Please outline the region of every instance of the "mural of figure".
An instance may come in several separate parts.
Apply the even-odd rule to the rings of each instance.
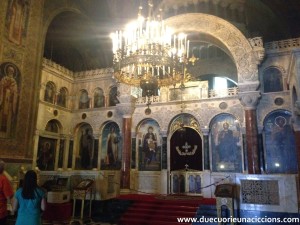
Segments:
[[[94,94],[94,108],[96,108],[103,107],[104,105],[104,100],[103,91],[100,89],[98,89]]]
[[[91,134],[89,133],[89,129],[87,129],[86,128],[85,133],[82,134],[80,142],[80,149],[81,163],[81,167],[84,169],[89,169],[91,166],[91,162],[93,147],[93,138]]]
[[[294,149],[293,151],[295,144],[294,135],[291,127],[288,123],[286,118],[283,116],[277,116],[275,119],[271,137],[273,141],[274,145],[273,159],[271,160],[276,164],[274,169],[278,172],[288,172],[297,171],[297,168],[296,161],[293,159],[297,157],[296,156]]]
[[[64,107],[66,107],[66,100],[67,94],[65,89],[63,88],[62,88],[57,96],[57,105]]]
[[[44,100],[51,103],[54,103],[54,96],[55,92],[54,87],[51,83],[47,83],[45,91]]]
[[[54,170],[54,156],[50,142],[44,142],[42,145],[41,149],[39,150],[39,154],[37,160],[37,165],[40,170]]]
[[[118,141],[119,143],[118,137],[115,131],[115,127],[113,125],[110,129],[110,133],[108,134],[107,141],[107,154],[106,163],[109,165],[113,165],[117,162],[118,158]]]
[[[7,136],[10,136],[12,131],[12,125],[14,120],[17,113],[18,99],[18,85],[14,77],[16,76],[16,71],[14,67],[10,65],[8,65],[5,70],[6,76],[3,77],[0,82],[0,133],[4,133],[6,137]]]
[[[231,171],[242,172],[242,155],[241,150],[242,144],[240,136],[241,135],[240,128],[240,123],[236,118],[231,115],[224,114],[222,115],[218,115],[214,120],[211,125],[211,133],[210,131],[212,154],[212,169],[215,171],[219,171],[226,172],[224,171],[233,172]]]
[[[18,45],[21,45],[23,32],[24,32],[26,19],[26,4],[27,4],[25,0],[12,0],[11,3],[10,7],[8,11],[8,18],[7,16],[8,22],[8,39],[12,42]]]
[[[233,157],[237,149],[236,147],[237,145],[237,141],[235,137],[233,135],[233,131],[229,129],[229,124],[226,122],[224,122],[223,125],[223,130],[222,130],[218,133],[217,142],[218,151],[219,155],[219,159],[220,161],[229,162],[235,159],[231,158]]]
[[[143,150],[145,154],[144,163],[149,165],[152,161],[153,159],[155,162],[156,158],[156,154],[157,140],[156,134],[153,133],[153,127],[151,126],[148,127],[148,132],[145,134],[143,142]]]
[[[122,156],[121,152],[122,148],[122,140],[120,136],[120,130],[118,124],[114,122],[109,122],[103,127],[102,132],[102,137],[100,141],[99,139],[99,144],[101,147],[101,151],[100,155],[101,161],[100,160],[101,165],[100,166],[101,170],[119,170],[121,167]]]
[[[85,109],[89,108],[89,97],[87,92],[86,91],[82,91],[80,95],[79,104],[79,109]]]
[[[118,95],[118,92],[117,87],[113,87],[110,89],[109,96],[109,106],[117,106],[115,105],[119,103],[118,97],[117,99]]]
[[[161,163],[162,155],[162,138],[160,132],[160,128],[157,122],[151,119],[146,119],[139,125],[137,135],[137,147],[139,152],[138,157],[139,170],[150,171],[160,171],[162,162]]]

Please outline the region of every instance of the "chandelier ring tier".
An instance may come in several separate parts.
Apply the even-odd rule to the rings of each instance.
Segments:
[[[113,61],[114,73],[114,77],[118,82],[141,88],[148,97],[154,95],[154,90],[163,86],[174,86],[178,83],[182,84],[190,78],[186,73],[186,67],[189,44],[187,40],[187,35],[182,33],[176,35],[170,27],[166,26],[160,14],[155,19],[152,14],[153,10],[153,5],[152,1],[148,1],[148,16],[146,20],[142,15],[142,7],[140,6],[137,20],[127,25],[123,31],[117,31],[111,35],[113,46],[113,52],[114,56]]]

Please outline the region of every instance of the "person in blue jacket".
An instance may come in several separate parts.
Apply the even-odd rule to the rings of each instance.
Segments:
[[[42,225],[41,215],[41,211],[44,211],[46,207],[45,193],[42,189],[38,187],[37,182],[37,176],[34,170],[30,170],[26,172],[23,183],[23,186],[17,190],[14,197],[13,208],[14,211],[18,211],[17,216],[16,225]]]

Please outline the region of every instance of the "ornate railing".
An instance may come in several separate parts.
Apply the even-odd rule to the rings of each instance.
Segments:
[[[79,72],[74,72],[52,61],[48,59],[44,58],[43,59],[43,66],[48,68],[53,69],[62,74],[73,78],[87,78],[97,76],[107,76],[112,77],[113,71],[113,69],[111,68],[105,68],[92,70]]]
[[[232,87],[234,88],[223,89],[213,90],[209,90],[209,96],[207,97],[212,98],[225,97],[230,96],[234,96],[238,95],[238,87]]]
[[[196,95],[194,94],[190,96],[185,95],[184,98],[182,98],[183,101],[190,100],[197,100],[204,99],[219,98],[226,97],[237,96],[238,94],[238,87],[232,87],[234,88],[223,89],[213,90],[209,90],[207,94],[200,93],[201,88],[199,88],[199,95]],[[179,98],[173,99],[172,96],[171,97],[172,93],[171,94],[172,89],[169,89],[169,96],[167,101],[163,101],[160,96],[151,96],[150,98],[150,102],[153,103],[164,102],[168,102],[181,101],[181,97],[180,96],[176,96]],[[146,97],[140,97],[136,99],[136,104],[145,104],[148,102],[148,98]]]
[[[74,76],[74,73],[66,68],[48,59],[44,58],[43,59],[43,66],[45,66],[53,69],[59,72],[60,72],[65,75],[72,77]]]
[[[296,38],[294,39],[290,39],[278,41],[270,42],[266,43],[265,46],[264,45],[266,51],[283,50],[288,50],[292,48],[299,47],[300,47],[300,38]]]
[[[137,104],[146,104],[148,102],[148,98],[146,97],[139,97],[141,98],[137,98],[136,103]],[[156,103],[160,102],[160,97],[158,96],[151,96],[149,100],[150,100],[151,103]]]

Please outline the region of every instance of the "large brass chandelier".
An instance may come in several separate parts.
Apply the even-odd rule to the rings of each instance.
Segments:
[[[179,83],[183,84],[187,78],[185,71],[186,56],[188,55],[189,42],[187,40],[187,35],[182,33],[178,34],[174,33],[171,28],[167,27],[161,15],[157,15],[156,19],[153,15],[153,4],[151,0],[148,0],[148,16],[146,20],[142,15],[142,7],[140,6],[137,20],[127,25],[123,31],[117,31],[111,35],[113,46],[113,52],[114,56],[113,60],[114,72],[114,78],[119,82],[139,87],[143,90],[143,95],[148,97],[154,95],[156,90],[160,87],[165,86],[174,86]]]

